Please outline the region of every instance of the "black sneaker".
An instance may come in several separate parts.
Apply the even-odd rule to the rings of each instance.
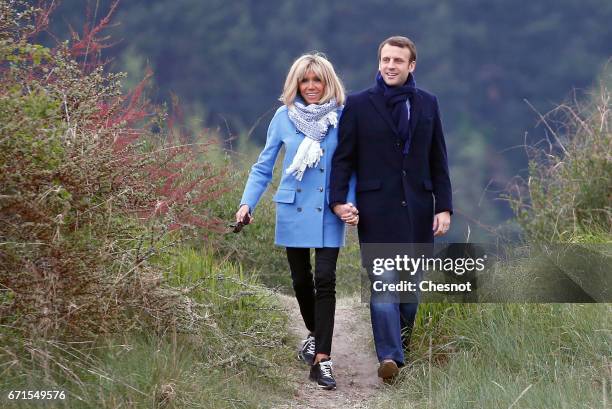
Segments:
[[[308,335],[308,337],[304,340],[301,348],[298,352],[298,358],[303,361],[309,365],[313,365],[315,356],[315,339],[313,335]]]
[[[319,362],[311,367],[310,376],[310,380],[317,382],[318,386],[319,387],[326,390],[331,390],[336,389],[336,383],[332,373],[332,363],[331,358],[324,358]]]

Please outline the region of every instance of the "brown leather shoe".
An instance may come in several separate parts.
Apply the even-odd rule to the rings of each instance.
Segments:
[[[399,373],[399,369],[395,361],[390,359],[384,359],[380,364],[378,370],[378,377],[382,378],[384,382],[385,381],[390,381]]]

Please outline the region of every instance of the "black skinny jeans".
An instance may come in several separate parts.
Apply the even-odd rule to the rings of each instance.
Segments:
[[[315,262],[314,283],[310,258],[310,248],[298,248],[286,247],[287,256],[291,272],[293,286],[303,319],[307,328],[315,337],[315,354],[320,353],[330,355],[333,333],[336,298],[335,300],[336,264],[340,248],[315,248]]]

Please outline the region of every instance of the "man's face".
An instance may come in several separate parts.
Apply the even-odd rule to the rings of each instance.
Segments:
[[[407,80],[409,73],[414,71],[416,63],[415,61],[410,62],[411,54],[409,49],[386,44],[382,47],[379,65],[379,70],[386,84],[391,87],[398,86],[402,86]]]

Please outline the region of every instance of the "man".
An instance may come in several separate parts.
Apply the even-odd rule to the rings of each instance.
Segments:
[[[357,176],[356,202],[360,217],[358,229],[360,243],[433,243],[433,237],[445,234],[449,229],[452,210],[451,186],[448,169],[446,149],[437,100],[432,94],[417,88],[412,74],[415,69],[417,56],[415,44],[407,37],[395,36],[382,41],[378,50],[379,70],[374,87],[348,97],[339,126],[339,141],[332,162],[329,204],[339,217],[347,217],[352,208],[346,202],[350,176],[355,171]],[[373,290],[370,305],[373,334],[379,363],[378,374],[384,381],[393,378],[404,364],[404,346],[408,343],[418,306],[418,302],[375,302]]]

